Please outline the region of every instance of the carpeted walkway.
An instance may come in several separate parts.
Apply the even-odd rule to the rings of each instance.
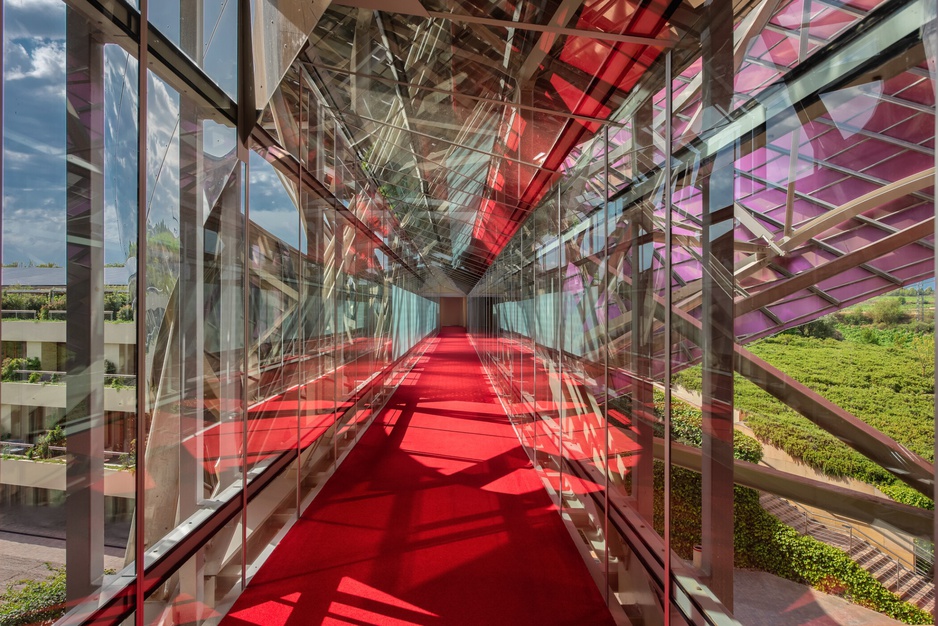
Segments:
[[[463,329],[446,328],[298,523],[282,541],[222,622],[224,626],[304,624],[403,625],[554,625],[599,626],[613,623],[600,594],[524,453],[485,376]]]

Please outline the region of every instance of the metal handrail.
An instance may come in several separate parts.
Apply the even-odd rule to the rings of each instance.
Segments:
[[[26,458],[26,451],[35,447],[36,444],[24,443],[26,442],[0,441],[0,454],[8,454],[12,456],[21,456]],[[105,458],[105,462],[110,462],[109,459],[119,458],[129,453],[121,451],[104,450],[103,453]],[[66,447],[62,446],[49,446],[49,450],[57,454],[53,458],[58,458],[65,455],[67,451]],[[7,449],[13,449],[15,452],[8,452]]]
[[[803,514],[805,521],[804,529],[802,534],[810,534],[808,524],[813,521],[828,528],[834,533],[838,534],[847,539],[848,551],[854,547],[854,540],[864,542],[896,563],[895,580],[892,591],[898,592],[902,575],[901,569],[921,579],[915,586],[917,589],[926,587],[929,581],[922,577],[915,568],[915,564],[909,562],[881,543],[853,525],[834,517],[812,512],[800,504],[780,498],[790,506]],[[915,546],[911,541],[909,551],[914,554]],[[838,531],[837,526],[848,531],[846,535]]]
[[[896,560],[908,565],[913,565],[910,569],[914,569],[914,564],[896,554],[894,550],[889,548],[879,541],[873,538],[855,526],[839,518],[810,511],[805,507],[795,502],[786,501],[789,505],[803,513],[806,519],[829,526],[834,525],[838,525],[842,528],[848,530],[848,537],[851,541],[851,548],[854,535],[858,535],[870,545],[891,556]],[[909,552],[914,552],[914,545],[910,542],[903,544],[899,541],[897,541],[903,548],[907,548]]]

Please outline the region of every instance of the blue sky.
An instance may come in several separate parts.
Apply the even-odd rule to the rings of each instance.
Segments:
[[[65,6],[62,0],[5,0],[4,65],[3,262],[66,264],[66,189]],[[105,262],[114,263],[126,262],[136,232],[137,100],[137,61],[117,45],[105,45]],[[151,74],[149,81],[148,152],[148,190],[149,224],[165,224],[178,235],[179,143],[179,94]],[[228,35],[236,22],[235,3],[228,0],[206,1],[205,66],[226,90],[233,91],[235,74],[230,47],[234,39]],[[230,154],[234,146],[233,132],[208,121],[203,127],[206,153],[219,158]],[[178,40],[178,2],[151,3],[152,18],[172,40]]]

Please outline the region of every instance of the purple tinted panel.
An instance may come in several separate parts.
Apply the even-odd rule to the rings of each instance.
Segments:
[[[876,114],[865,127],[865,129],[874,132],[880,132],[893,126],[898,123],[902,122],[912,116],[921,113],[910,107],[898,103],[882,101],[877,108]]]
[[[905,246],[891,253],[878,258],[870,262],[869,265],[876,268],[896,275],[902,279],[901,273],[905,271],[906,266],[915,266],[932,258],[932,251],[920,245],[916,245]]]
[[[769,284],[777,280],[781,280],[787,277],[770,268],[766,267],[757,271],[750,276],[744,278],[738,282],[738,285],[751,293],[756,293],[761,290]]]
[[[690,264],[684,264],[673,268],[675,275],[681,278],[686,283],[700,279],[702,274],[698,263],[697,266]]]
[[[868,169],[865,173],[889,181],[894,181],[924,170],[934,166],[935,160],[933,155],[926,155],[918,152],[906,151]]]
[[[850,253],[865,247],[870,244],[883,238],[887,234],[875,227],[864,225],[850,230],[846,230],[837,237],[836,247],[846,253]]]
[[[771,22],[783,28],[791,30],[799,30],[803,20],[803,0],[793,0],[776,13]]]
[[[847,13],[833,9],[826,8],[818,14],[811,17],[809,31],[812,36],[818,37],[824,39],[831,39],[856,21],[856,18]]]
[[[831,305],[821,297],[813,294],[809,294],[805,297],[786,301],[778,305],[767,307],[770,311],[785,322],[794,320],[805,317],[812,317],[819,311]]]
[[[812,248],[792,257],[786,257],[787,260],[784,265],[785,269],[794,274],[809,270],[826,263],[835,258],[830,253],[823,251],[819,251]]]
[[[866,279],[870,275],[868,271],[859,267],[855,267],[817,284],[820,289],[833,295],[845,285]]]
[[[910,73],[903,73],[891,78],[887,80],[884,88],[884,92],[890,95],[897,95],[903,99],[929,106],[934,105],[934,92],[929,81],[920,76],[914,75]]]
[[[879,188],[875,183],[871,183],[857,179],[853,177],[842,177],[838,179],[833,175],[818,178],[828,178],[835,182],[831,182],[824,188],[817,191],[814,195],[819,199],[835,206],[839,206]]]
[[[866,279],[851,283],[828,291],[829,294],[845,303],[865,299],[883,290],[891,290],[897,288],[894,284],[884,279],[872,274],[868,274]]]
[[[735,81],[735,91],[743,93],[751,93],[780,77],[781,73],[771,68],[765,66],[753,64],[746,64],[737,75]]]
[[[931,203],[914,199],[904,199],[903,204],[911,205],[890,215],[883,216],[880,221],[885,224],[901,230],[931,217],[934,213],[934,209]]]
[[[753,311],[735,319],[734,328],[735,334],[739,337],[744,337],[769,330],[775,326],[775,322],[759,311]]]
[[[831,157],[828,161],[832,164],[855,170],[862,169],[863,164],[873,164],[905,153],[905,148],[882,141],[873,139],[867,139],[858,144],[852,149]]]
[[[929,255],[917,262],[903,267],[892,270],[891,274],[901,279],[904,284],[911,284],[934,276],[934,263],[933,258],[930,253]]]
[[[865,11],[870,11],[879,6],[883,3],[882,0],[849,0],[843,4],[851,7]]]
[[[796,225],[810,220],[827,212],[826,209],[810,201],[798,198],[793,203],[793,223]]]
[[[774,189],[765,189],[746,198],[745,205],[750,208],[760,213],[764,213],[777,208],[785,203],[785,194],[780,190]],[[765,220],[761,220],[764,225],[771,230],[771,223]]]

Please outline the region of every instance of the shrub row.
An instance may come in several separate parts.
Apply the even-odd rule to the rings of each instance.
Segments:
[[[846,340],[819,339],[792,335],[779,335],[750,345],[753,352],[928,460],[933,459],[933,370],[927,365],[934,353],[930,337],[906,332],[901,329],[875,330],[880,345],[858,346],[857,329],[838,326]],[[832,477],[851,477],[875,485],[897,501],[932,509],[933,503],[904,484],[891,474],[748,381],[737,375],[735,383],[735,405],[747,414],[746,421],[758,439],[783,450],[791,456]],[[674,384],[700,391],[700,368],[693,367],[676,374]]]
[[[930,614],[904,601],[888,590],[843,551],[823,543],[810,536],[800,534],[794,529],[784,524],[762,509],[756,493],[740,497],[738,488],[735,506],[735,541],[737,552],[737,566],[757,568],[787,579],[807,584],[826,593],[842,596],[855,603],[872,609],[908,624],[933,624],[933,619]]]
[[[31,459],[47,459],[52,457],[51,446],[64,447],[66,444],[66,438],[64,429],[62,424],[57,424],[52,429],[48,430],[37,438],[36,443],[27,451],[27,457]]]
[[[3,359],[0,365],[0,381],[7,382],[11,382],[19,381],[19,371],[26,370],[36,371],[41,369],[41,363],[40,359],[36,357],[24,358],[10,358],[8,357]]]
[[[31,293],[4,291],[0,303],[4,310],[31,310],[36,312],[38,320],[48,320],[50,310],[66,310],[67,304],[65,293],[58,293],[51,295],[47,292],[35,292]],[[114,315],[114,319],[132,319],[132,310],[129,291],[107,291],[104,295],[104,311],[111,311]]]
[[[765,511],[760,504],[758,491],[735,485],[734,490],[734,531],[735,567],[757,569],[837,595],[909,624],[932,624],[931,615],[904,601],[889,591],[843,551],[825,544],[809,536],[803,536]],[[690,560],[694,546],[701,542],[701,503],[702,483],[700,474],[681,468],[673,468],[671,476],[671,546],[680,557]],[[702,437],[700,410],[676,399],[672,404],[672,436],[683,443],[699,447]],[[762,459],[762,449],[758,441],[739,432],[734,432],[734,458],[756,463]],[[654,522],[657,532],[663,533],[664,507],[664,466],[661,461],[655,461],[655,485]],[[663,395],[656,392],[656,412],[663,410]]]
[[[762,509],[757,491],[737,485],[734,489],[734,533],[735,567],[761,570],[792,581],[809,585],[821,591],[844,598],[909,624],[932,624],[931,615],[902,600],[888,590],[841,550],[827,545],[809,536],[803,536]],[[699,474],[682,468],[673,468],[671,479],[671,546],[680,557],[690,560],[694,546],[701,542],[701,504],[702,482]],[[663,463],[655,461],[655,526],[659,534],[663,532],[664,501],[663,497],[664,469]]]
[[[57,568],[50,568],[52,573],[45,580],[35,581],[23,580],[9,585],[4,593],[0,594],[0,624],[7,626],[24,626],[28,625],[41,626],[51,624],[65,614],[66,604],[66,575],[64,566]]]

